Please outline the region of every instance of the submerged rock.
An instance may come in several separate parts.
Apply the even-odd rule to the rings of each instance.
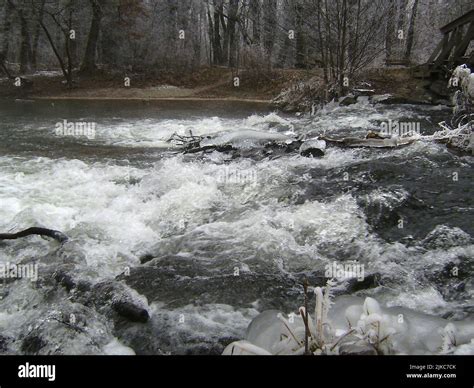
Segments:
[[[130,321],[135,322],[146,323],[150,317],[148,312],[146,309],[131,302],[122,300],[112,302],[112,309],[117,312],[120,316],[125,318]]]
[[[428,249],[451,248],[451,247],[468,245],[472,243],[472,239],[470,235],[464,232],[462,229],[455,227],[452,228],[445,225],[439,225],[424,238],[421,243],[422,246]]]
[[[358,100],[357,96],[347,96],[343,98],[339,103],[340,106],[347,106],[355,104],[359,101]]]
[[[323,150],[316,148],[308,148],[308,149],[301,151],[301,156],[306,157],[315,158],[324,156],[325,154]]]
[[[391,227],[397,224],[400,218],[400,212],[408,203],[411,197],[411,195],[403,186],[393,185],[388,187],[378,188],[358,198],[358,203],[363,210],[367,218],[368,223],[378,231],[383,228]]]
[[[76,287],[77,283],[76,279],[73,278],[70,273],[63,269],[58,269],[53,275],[54,280],[60,285],[64,287],[67,291],[70,291]]]
[[[212,264],[199,259],[176,256],[169,256],[155,259],[143,266],[132,268],[128,276],[121,275],[116,279],[124,282],[130,287],[146,297],[149,303],[163,301],[168,301],[169,307],[177,308],[187,305],[192,301],[195,305],[203,305],[213,303],[220,303],[238,307],[250,307],[257,299],[261,308],[281,308],[286,307],[290,296],[299,292],[297,280],[286,277],[280,274],[264,273],[240,272],[238,277],[234,275],[234,268],[230,267],[226,270],[218,267],[223,265],[217,261]]]
[[[113,337],[111,333],[111,327],[105,318],[92,308],[65,300],[61,300],[60,295],[51,295],[51,302],[39,308],[23,312],[22,316],[15,315],[10,318],[16,322],[15,333],[17,339],[10,343],[6,353],[31,355],[102,354],[101,347],[107,344]]]
[[[301,146],[299,151],[301,155],[301,156],[308,157],[321,157],[325,155],[326,146],[326,142],[323,140],[308,140],[310,141],[305,141]]]
[[[43,340],[40,336],[33,334],[34,335],[29,335],[22,340],[21,349],[22,352],[29,355],[37,355],[47,344],[47,342]]]
[[[149,262],[154,259],[154,256],[150,254],[143,254],[139,259],[141,264],[145,264]]]
[[[137,322],[146,323],[150,316],[147,307],[146,299],[135,291],[118,281],[104,281],[93,286],[90,291],[81,296],[80,299],[88,298],[88,302],[92,304],[98,311],[113,318],[117,319],[116,314],[120,317],[133,322]]]
[[[369,101],[380,104],[389,105],[401,104],[418,105],[431,105],[431,102],[427,100],[423,100],[400,96],[388,94],[382,95],[373,95],[369,97]]]
[[[72,272],[67,270],[71,268],[62,266],[53,273],[52,277],[55,282],[66,289],[66,291],[71,293],[71,299],[86,306],[93,306],[100,314],[112,315],[112,318],[117,318],[116,315],[127,320],[134,322],[146,323],[150,317],[148,310],[148,306],[145,298],[140,295],[134,290],[119,281],[106,281],[98,283],[94,285],[89,282],[74,276]]]
[[[7,337],[0,335],[0,354],[6,352],[8,348],[8,344],[10,341]]]

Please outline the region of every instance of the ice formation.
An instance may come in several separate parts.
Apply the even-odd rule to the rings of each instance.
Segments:
[[[464,94],[468,97],[471,103],[474,101],[474,76],[468,66],[464,64],[459,66],[454,70],[451,78],[449,82],[449,86],[459,86]]]
[[[287,316],[275,310],[265,311],[254,319],[248,327],[246,339],[229,344],[224,351],[223,355],[292,355],[305,354],[307,346],[309,354],[416,354],[465,354],[471,351],[474,338],[474,321],[469,319],[456,322],[399,307],[382,307],[375,299],[368,297],[364,299],[353,296],[341,296],[331,302],[331,283],[324,288],[315,287],[316,305],[314,315],[308,314],[307,325],[304,306],[299,309],[299,315],[293,313]],[[308,330],[307,345],[305,343],[305,331]]]

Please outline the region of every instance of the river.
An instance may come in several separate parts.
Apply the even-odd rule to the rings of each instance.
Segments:
[[[296,152],[264,154],[244,142],[245,153],[238,156],[216,152],[185,155],[165,141],[175,133],[204,136],[218,133],[250,131],[291,136],[362,136],[392,119],[419,123],[423,134],[433,134],[439,121],[449,118],[450,110],[440,106],[373,105],[365,101],[346,107],[329,106],[313,117],[280,115],[261,104],[226,102],[176,102],[60,101],[12,102],[0,101],[0,232],[16,231],[37,225],[61,231],[71,238],[64,246],[36,236],[0,243],[0,263],[39,263],[38,281],[20,279],[0,284],[0,354],[105,354],[128,347],[138,354],[218,354],[231,341],[242,338],[251,319],[268,308],[295,312],[302,303],[301,281],[306,277],[312,285],[324,285],[324,269],[328,264],[354,262],[364,265],[364,281],[340,280],[335,293],[374,297],[385,306],[401,306],[445,318],[462,319],[474,313],[473,176],[473,157],[450,152],[444,145],[425,140],[394,150],[328,148],[323,158],[304,158]],[[146,324],[119,319],[94,299],[98,292],[65,287],[49,280],[60,271],[91,287],[105,282],[127,284],[133,299],[147,307],[151,317]],[[93,123],[93,136],[60,134],[57,129],[63,121]]]

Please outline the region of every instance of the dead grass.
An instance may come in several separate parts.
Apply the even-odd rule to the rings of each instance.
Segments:
[[[21,92],[8,81],[2,82],[0,89],[0,97],[31,98],[104,98],[142,99],[205,98],[243,99],[258,100],[270,100],[279,94],[282,89],[299,79],[306,79],[312,73],[299,70],[275,70],[270,72],[257,69],[250,69],[237,71],[222,67],[204,67],[196,71],[175,72],[169,71],[156,71],[152,74],[115,73],[100,71],[92,75],[76,75],[73,89],[68,89],[63,83],[63,77],[33,77],[33,87],[29,90]],[[130,77],[131,83],[130,88],[124,87],[124,77]],[[234,76],[240,76],[240,87],[234,87]],[[163,85],[173,86],[166,89]]]
[[[421,100],[426,99],[427,95],[426,85],[427,87],[430,81],[414,78],[410,68],[382,68],[380,69],[372,69],[364,72],[360,75],[360,79],[369,82],[375,90],[377,94],[384,94],[388,93],[400,97],[415,100]]]
[[[34,82],[31,89],[21,91],[12,85],[10,81],[3,81],[0,85],[0,97],[27,98],[42,98],[135,99],[228,99],[269,101],[279,95],[281,91],[300,81],[306,81],[316,76],[321,76],[321,69],[312,70],[278,69],[269,71],[258,67],[237,71],[222,67],[204,67],[195,71],[161,71],[157,70],[150,73],[139,74],[99,71],[92,75],[76,75],[74,87],[70,90],[63,83],[63,77],[33,77]],[[428,82],[412,77],[409,69],[397,69],[383,68],[365,71],[358,79],[371,83],[377,94],[390,93],[401,97],[422,99],[426,94],[425,86]],[[124,87],[124,77],[131,77],[131,88]],[[240,76],[240,87],[234,87],[234,76]],[[173,87],[163,88],[165,84]]]

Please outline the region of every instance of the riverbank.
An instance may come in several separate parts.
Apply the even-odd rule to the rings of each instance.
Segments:
[[[63,101],[67,100],[74,101],[92,101],[96,100],[123,101],[141,101],[145,102],[160,101],[171,102],[175,101],[192,102],[207,102],[205,101],[214,102],[240,102],[260,104],[266,104],[270,105],[272,101],[268,99],[231,98],[233,97],[222,98],[200,97],[150,97],[148,96],[144,97],[116,96],[112,97],[104,96],[58,96],[54,97],[48,96],[39,96],[33,98],[36,100],[49,100],[53,101],[56,100]]]
[[[24,77],[32,81],[31,85],[20,88],[14,86],[10,80],[4,79],[0,80],[0,97],[39,99],[51,98],[56,99],[137,99],[150,100],[173,99],[196,100],[237,100],[261,102],[269,102],[283,89],[291,84],[296,79],[306,79],[314,76],[315,72],[281,70],[277,71],[245,70],[237,71],[225,68],[215,67],[205,68],[194,71],[170,72],[165,71],[147,74],[104,71],[99,71],[92,75],[75,75],[73,88],[67,88],[63,81],[62,75],[58,72],[43,72]]]
[[[242,101],[269,104],[285,90],[290,90],[297,85],[318,84],[322,78],[322,69],[304,70],[285,70],[253,69],[236,71],[231,69],[218,67],[206,67],[196,71],[182,72],[160,72],[149,74],[98,71],[92,75],[75,75],[73,88],[67,88],[59,71],[46,71],[24,76],[32,83],[19,88],[6,78],[0,79],[0,97],[17,99],[106,100],[116,100],[173,101],[177,100],[190,101]],[[396,102],[403,103],[439,103],[439,99],[428,92],[429,81],[417,78],[409,68],[380,68],[368,70],[359,76],[357,82],[361,82],[375,94],[391,94]],[[293,111],[304,110],[304,104],[295,103]],[[293,99],[302,98],[293,95]]]

